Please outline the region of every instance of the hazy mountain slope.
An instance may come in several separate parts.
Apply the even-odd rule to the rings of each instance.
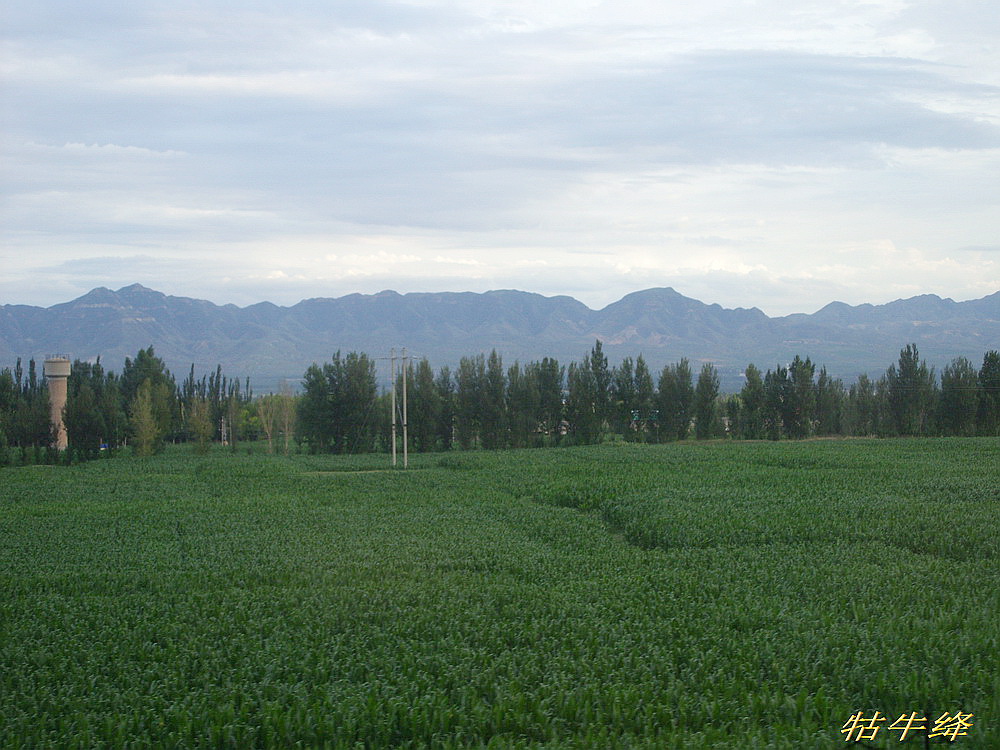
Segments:
[[[198,373],[221,365],[232,376],[250,376],[259,389],[273,389],[282,378],[297,379],[311,362],[327,360],[335,350],[361,350],[382,358],[395,346],[429,358],[434,366],[455,365],[461,356],[498,349],[508,363],[553,356],[564,362],[582,358],[600,337],[612,362],[642,353],[654,372],[685,355],[698,367],[701,361],[713,361],[722,373],[724,388],[739,387],[739,374],[749,361],[764,369],[788,362],[796,354],[811,357],[834,374],[852,380],[859,372],[882,373],[907,342],[916,342],[923,356],[938,368],[959,354],[979,364],[985,351],[1000,348],[1000,292],[964,303],[927,294],[882,305],[848,305],[834,301],[815,313],[770,318],[758,309],[729,309],[688,298],[667,287],[636,292],[598,311],[568,297],[550,297],[512,290],[477,293],[352,294],[344,297],[307,299],[287,308],[264,302],[244,308],[167,295],[135,284],[115,291],[99,287],[73,301],[46,308],[18,305],[0,306],[0,364],[58,353],[83,359],[101,358],[110,368],[119,369],[124,358],[151,344],[175,372],[184,373],[193,362]]]

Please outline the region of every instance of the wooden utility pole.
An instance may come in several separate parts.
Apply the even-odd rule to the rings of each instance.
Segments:
[[[391,364],[390,373],[391,387],[391,446],[392,460],[391,464],[394,468],[397,462],[396,453],[396,365],[395,349],[392,347],[390,356]]]
[[[407,381],[409,370],[409,357],[404,346],[402,350],[401,363],[399,371],[402,377],[401,421],[402,425],[403,459],[403,469],[408,467]],[[396,380],[397,375],[396,362],[396,350],[392,347],[390,358],[391,364],[390,369],[391,391],[391,436],[392,468],[397,466],[397,443]]]
[[[406,353],[405,346],[402,351],[403,368],[402,389],[402,419],[403,441],[403,465],[404,469],[408,467],[408,448],[407,425],[407,383],[409,368],[409,360]]]

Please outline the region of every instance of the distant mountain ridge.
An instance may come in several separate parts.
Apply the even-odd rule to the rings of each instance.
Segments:
[[[904,344],[915,341],[923,357],[939,368],[956,356],[966,356],[978,367],[986,350],[1000,349],[1000,292],[963,303],[926,294],[881,305],[830,303],[815,313],[770,318],[757,308],[728,308],[688,298],[668,287],[637,291],[597,311],[566,295],[551,297],[520,291],[353,294],[337,298],[309,298],[287,308],[264,302],[244,307],[170,295],[135,284],[113,291],[101,286],[72,301],[45,308],[15,304],[0,306],[0,366],[57,353],[90,361],[99,356],[107,367],[118,370],[126,357],[151,344],[176,374],[183,375],[192,363],[199,374],[221,365],[231,377],[250,377],[258,390],[273,390],[282,379],[298,380],[309,363],[327,361],[335,351],[364,351],[375,357],[387,357],[390,347],[407,347],[414,355],[427,357],[435,367],[457,364],[459,357],[497,349],[508,363],[552,356],[565,363],[582,358],[599,338],[612,362],[642,353],[654,372],[682,357],[716,364],[727,390],[738,389],[741,371],[751,361],[763,370],[789,361],[797,354],[827,366],[829,372],[850,382],[861,372],[878,374],[895,361]]]

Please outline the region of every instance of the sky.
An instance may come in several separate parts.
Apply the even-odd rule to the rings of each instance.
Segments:
[[[137,282],[169,294],[242,305],[359,293],[512,289],[575,297],[596,310],[638,289],[667,286],[705,302],[762,309],[771,316],[814,311],[831,301],[880,303],[927,293],[963,301],[1000,290],[1000,17],[993,0],[744,0],[569,2],[565,0],[322,0],[142,0],[0,0],[0,303],[50,306],[102,286],[114,289]]]

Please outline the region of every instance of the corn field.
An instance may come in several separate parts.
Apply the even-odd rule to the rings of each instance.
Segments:
[[[1000,439],[941,439],[603,445],[560,450],[417,454],[407,472],[387,470],[385,456],[252,456],[174,451],[150,458],[121,458],[69,467],[31,466],[0,470],[0,747],[656,748],[828,748],[848,746],[841,728],[859,710],[889,717],[872,747],[902,746],[887,727],[900,714],[973,714],[956,747],[1000,748]]]

